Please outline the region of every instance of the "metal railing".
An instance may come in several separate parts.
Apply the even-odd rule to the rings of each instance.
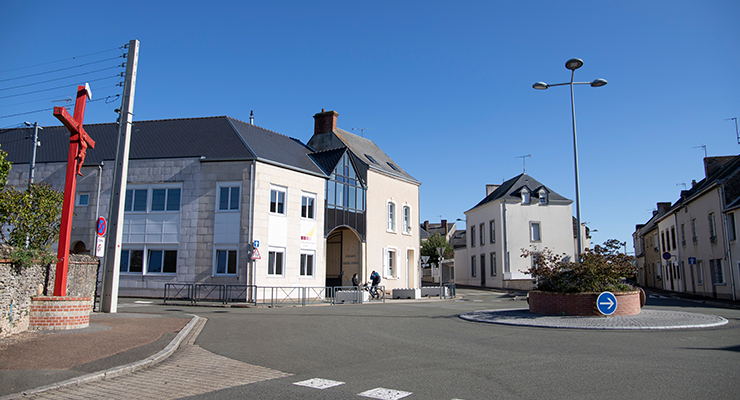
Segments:
[[[238,303],[245,303],[254,305],[279,306],[303,306],[319,304],[354,304],[368,302],[385,302],[385,286],[377,286],[378,299],[370,297],[370,287],[343,286],[335,287],[274,287],[247,285],[200,284],[182,283],[166,283],[164,289],[164,303],[175,301],[185,301],[195,304],[202,302],[219,302],[223,304]],[[454,294],[454,283],[451,290]]]

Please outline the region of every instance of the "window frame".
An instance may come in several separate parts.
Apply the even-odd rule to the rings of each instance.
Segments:
[[[496,232],[495,225],[495,219],[489,221],[490,226],[489,229],[489,239],[491,244],[493,244],[496,242],[495,233]]]
[[[490,276],[494,278],[497,274],[497,267],[496,252],[490,252]]]
[[[90,193],[88,192],[81,192],[76,194],[75,199],[75,206],[84,207],[89,206],[90,200],[89,202],[90,197]],[[86,200],[84,203],[82,202],[83,196]]]
[[[303,250],[300,254],[299,271],[299,278],[314,278],[316,270],[315,265],[316,261],[315,252]],[[310,260],[310,266],[308,261]],[[307,271],[308,268],[311,271]]]
[[[397,249],[392,247],[387,247],[389,248],[385,248],[383,274],[385,279],[396,279],[398,272],[398,265],[397,258],[398,254]]]
[[[149,204],[149,187],[140,185],[132,186],[127,185],[124,196],[124,213],[147,213]],[[143,204],[143,209],[139,209],[136,205],[142,205],[137,200],[142,193],[144,197]]]
[[[301,219],[314,220],[316,219],[316,211],[317,197],[314,193],[303,192],[301,196]],[[310,201],[311,204],[306,204]]]
[[[129,275],[144,275],[144,248],[125,248],[121,250],[121,258],[119,268],[119,273]],[[133,256],[132,252],[141,252],[139,259],[140,263],[139,267],[142,269],[139,271],[131,271],[131,261]],[[121,268],[124,264],[124,253],[126,254],[126,258],[125,263],[127,267],[126,271],[121,270]]]
[[[166,276],[177,275],[177,264],[178,252],[177,248],[165,247],[145,247],[146,260],[146,264],[144,265],[145,275],[161,275]],[[152,264],[152,258],[155,252],[161,252],[161,271],[150,271]],[[165,271],[168,255],[168,253],[171,258],[173,251],[175,259],[174,272],[169,272]]]
[[[476,262],[477,257],[478,256],[474,255],[472,256],[471,257],[471,277],[473,277],[473,278],[477,277]]]
[[[226,247],[219,246],[214,248],[213,272],[213,276],[238,276],[239,270],[239,253],[238,249],[234,246],[230,246]],[[225,267],[224,272],[219,272],[219,252],[226,252],[226,263]],[[230,258],[231,253],[235,254],[234,255],[234,272],[229,272],[229,268]]]
[[[470,228],[471,230],[470,234],[471,240],[471,247],[476,247],[476,239],[477,241],[476,234],[476,227],[473,223]]]
[[[179,213],[181,209],[182,199],[182,189],[181,185],[177,185],[177,186],[169,184],[162,185],[161,183],[156,185],[150,185],[148,191],[149,191],[148,210],[149,213]],[[164,190],[165,196],[162,205],[163,209],[154,210],[154,202],[155,200],[154,191]],[[171,209],[170,199],[172,194],[171,191],[177,191],[178,197],[176,209]]]
[[[285,277],[285,269],[286,249],[278,247],[268,247],[268,254],[267,277],[270,278],[280,278]],[[277,255],[280,254],[280,265],[277,264],[278,259]],[[279,267],[281,273],[276,273]],[[270,272],[271,268],[273,272]]]
[[[396,203],[392,200],[387,200],[386,207],[387,218],[387,222],[386,231],[390,233],[396,233]]]
[[[270,190],[269,215],[274,215],[287,216],[287,188],[279,186],[271,185]],[[280,198],[282,194],[282,202]]]
[[[480,246],[484,246],[486,244],[485,241],[485,224],[484,222],[479,224],[479,234]]]
[[[239,212],[241,208],[241,182],[217,182],[217,188],[216,211],[219,212]],[[221,208],[223,200],[223,189],[227,189],[228,191],[226,203],[226,208]],[[236,208],[233,208],[232,200],[234,200],[233,189],[237,189],[239,192],[237,195],[237,201]]]
[[[542,241],[542,229],[541,222],[539,221],[530,221],[530,236],[530,242],[535,243],[543,242]],[[537,238],[535,238],[535,232],[538,233],[537,234]],[[536,228],[536,232],[535,230],[535,226]]]
[[[404,204],[402,208],[402,217],[403,221],[402,222],[402,233],[405,234],[411,234],[411,209],[409,205],[408,204]]]

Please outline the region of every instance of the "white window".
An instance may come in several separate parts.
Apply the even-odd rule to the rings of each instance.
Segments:
[[[121,249],[120,272],[123,273],[139,273],[139,274],[143,272],[143,250],[139,249]]]
[[[270,249],[268,253],[268,267],[267,276],[284,276],[284,249]]]
[[[480,223],[479,229],[480,239],[480,245],[483,246],[485,245],[485,223]]]
[[[218,211],[238,211],[240,208],[240,188],[239,184],[231,183],[230,184],[224,183],[220,183],[218,189]]]
[[[392,278],[396,277],[396,267],[397,263],[396,256],[396,249],[386,249],[385,256],[385,277]]]
[[[497,272],[496,252],[492,252],[491,254],[490,252],[490,276],[492,277],[496,276]]]
[[[78,193],[76,197],[76,206],[88,206],[89,204],[89,193]]]
[[[156,188],[156,187],[152,189],[151,202],[151,206],[150,210],[154,212],[161,211],[180,211],[181,188]]]
[[[531,242],[540,242],[541,240],[541,230],[540,223],[538,222],[530,222],[530,234],[531,234],[530,238]]]
[[[697,284],[699,285],[703,285],[703,267],[702,260],[697,260]]]
[[[149,249],[147,253],[147,274],[173,274],[177,272],[176,268],[177,262],[177,250]]]
[[[471,247],[475,247],[476,245],[476,229],[474,225],[472,226],[471,227],[471,232],[470,236],[471,238]]]
[[[708,219],[709,217],[710,242],[715,243],[717,239],[716,227],[715,220],[715,215],[714,213],[710,213]]]
[[[472,256],[471,259],[471,277],[475,277],[477,276],[476,263],[476,256]]]
[[[410,207],[404,205],[403,210],[403,233],[408,234],[410,234],[411,230],[411,212]]]
[[[215,260],[214,264],[215,268],[215,275],[237,275],[237,267],[238,253],[236,249],[217,249],[215,253]]]
[[[489,220],[490,228],[490,232],[489,237],[490,243],[495,243],[495,220],[491,220],[490,222]]]
[[[302,252],[300,255],[300,276],[304,276],[309,277],[314,275],[314,252]]]
[[[723,271],[722,259],[717,259],[713,260],[710,260],[710,267],[712,271],[715,285],[720,284],[726,284],[724,270]]]
[[[393,202],[389,201],[387,203],[387,231],[391,232],[395,232],[396,221],[395,216],[395,205]]]
[[[728,240],[731,241],[735,241],[737,238],[736,230],[734,213],[728,213],[726,217],[727,222]]]
[[[304,195],[302,196],[301,215],[302,218],[311,219],[315,219],[315,197],[308,195]]]
[[[286,191],[284,188],[277,188],[273,187],[271,190],[270,201],[270,213],[277,214],[286,215],[285,199]]]
[[[530,193],[525,189],[521,191],[522,204],[529,204],[530,202]]]
[[[541,190],[540,190],[538,194],[539,200],[539,204],[542,205],[546,205],[548,201],[547,196],[547,192],[543,189]]]
[[[147,200],[148,190],[145,188],[134,188],[126,190],[124,208],[126,212],[147,212]]]

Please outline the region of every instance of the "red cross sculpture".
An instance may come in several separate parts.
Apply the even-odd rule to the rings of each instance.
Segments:
[[[53,296],[66,296],[68,263],[75,193],[76,193],[76,181],[77,175],[81,175],[80,170],[83,164],[88,146],[94,149],[95,143],[85,131],[83,125],[84,114],[87,99],[91,97],[90,87],[86,84],[78,86],[74,115],[70,116],[65,107],[54,107],[53,114],[70,132],[70,139],[68,160],[66,174],[63,206],[58,251],[58,258]]]

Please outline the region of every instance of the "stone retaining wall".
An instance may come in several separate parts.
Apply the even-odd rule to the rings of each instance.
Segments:
[[[38,296],[49,296],[53,294],[56,271],[56,265],[46,266],[35,265],[27,268],[20,268],[12,265],[0,255],[0,337],[4,337],[9,335],[27,330],[29,325],[29,315],[32,298]],[[97,258],[85,255],[70,254],[67,283],[67,296],[74,297],[94,298],[99,263]]]
[[[599,311],[596,304],[596,300],[600,293],[564,293],[537,291],[530,291],[528,297],[529,309],[531,313],[549,315],[584,316],[604,316]],[[610,316],[629,315],[635,315],[641,313],[640,294],[639,290],[631,292],[617,292],[613,293],[617,300],[617,310]]]

